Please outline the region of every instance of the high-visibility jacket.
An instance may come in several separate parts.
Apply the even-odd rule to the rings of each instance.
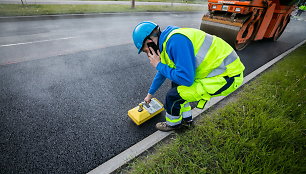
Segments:
[[[306,11],[306,6],[304,5],[303,5],[298,8],[301,10]]]
[[[183,99],[189,102],[204,100],[208,100],[214,96],[223,96],[228,94],[234,91],[242,84],[243,80],[243,71],[245,68],[238,56],[231,46],[224,41],[220,38],[215,36],[210,35],[200,30],[191,28],[179,28],[170,32],[162,45],[163,48],[160,56],[161,60],[161,63],[166,64],[171,68],[175,68],[175,64],[169,57],[166,50],[167,42],[172,35],[177,34],[181,34],[185,36],[192,42],[194,49],[194,54],[196,58],[195,62],[196,66],[195,81],[191,86],[180,86],[177,88],[180,95]],[[234,77],[234,82],[226,89],[217,95],[213,95],[222,87],[227,84],[226,78],[223,77]]]

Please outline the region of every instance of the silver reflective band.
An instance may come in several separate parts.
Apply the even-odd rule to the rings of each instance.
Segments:
[[[187,118],[192,116],[192,113],[190,109],[189,111],[183,112],[182,115],[183,118]]]
[[[206,33],[206,35],[204,41],[201,46],[199,51],[198,52],[196,56],[196,68],[200,65],[206,56],[207,53],[211,45],[213,40],[213,36],[209,34]]]
[[[189,102],[185,104],[184,107],[190,107],[190,103]]]
[[[175,126],[181,124],[181,121],[173,123],[168,121],[166,121],[166,124],[170,126]]]
[[[166,114],[166,121],[167,125],[171,126],[175,126],[176,125],[181,124],[182,120],[182,116],[173,116],[167,113]],[[173,122],[171,122],[167,120],[175,121]]]
[[[212,71],[209,73],[207,77],[212,77],[222,74],[225,70],[226,72],[226,66],[230,64],[235,61],[238,57],[238,56],[234,50],[223,60],[223,61],[220,66],[216,68]]]

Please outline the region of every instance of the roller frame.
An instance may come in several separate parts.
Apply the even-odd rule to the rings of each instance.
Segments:
[[[294,4],[288,5],[281,5],[278,1],[270,0],[264,1],[260,0],[246,1],[233,1],[227,0],[223,1],[217,0],[208,0],[208,4],[209,14],[203,16],[201,25],[200,29],[208,33],[219,36],[225,40],[237,50],[242,50],[252,40],[259,40],[263,38],[270,38],[276,41],[283,32],[287,25],[289,21],[290,15],[294,8]],[[244,17],[242,16],[248,16],[247,20],[239,19]],[[224,8],[225,4],[229,7]],[[235,9],[239,8],[239,10]]]

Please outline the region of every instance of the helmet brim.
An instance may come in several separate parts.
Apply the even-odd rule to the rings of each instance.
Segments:
[[[138,50],[138,54],[140,54],[142,51],[143,46]]]

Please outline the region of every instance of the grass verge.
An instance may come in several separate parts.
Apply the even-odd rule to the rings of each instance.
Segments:
[[[306,73],[305,58],[306,44],[305,44],[292,53],[254,80],[248,84],[235,96],[235,100],[229,103],[224,107],[216,110],[204,115],[198,120],[195,128],[186,131],[182,133],[176,133],[174,140],[167,144],[155,148],[153,155],[140,157],[128,166],[129,170],[124,172],[131,173],[164,173],[162,174],[182,173],[282,173],[286,174],[291,173],[297,174],[302,173],[306,173],[306,160],[305,156],[306,142],[305,132],[306,122],[305,115],[306,111],[305,100]]]
[[[152,12],[175,11],[203,11],[203,7],[187,6],[172,6],[150,5],[141,5],[137,6],[133,10],[130,5],[51,5],[33,4],[29,5],[9,4],[0,4],[0,16],[19,16],[38,15],[42,15],[65,14],[79,14],[92,13],[115,12]]]

